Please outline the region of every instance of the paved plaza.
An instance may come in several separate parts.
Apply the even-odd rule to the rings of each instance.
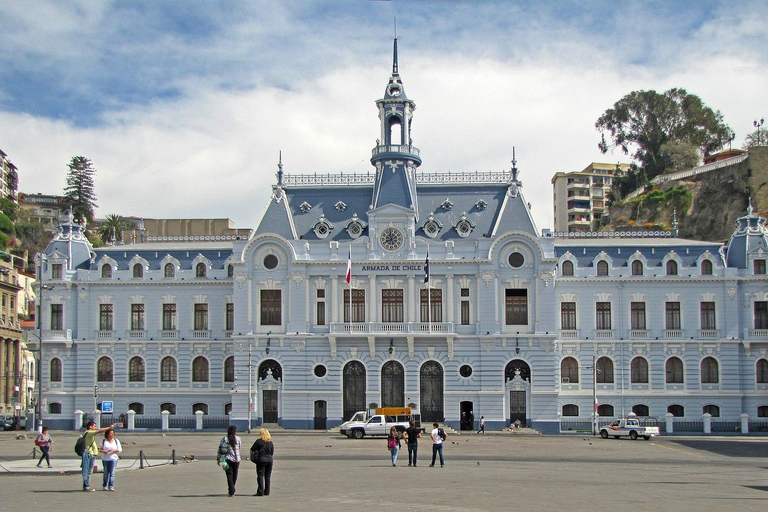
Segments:
[[[215,463],[215,453],[221,434],[156,433],[132,434],[117,432],[125,448],[115,481],[116,493],[102,493],[100,473],[91,478],[96,493],[82,493],[78,471],[79,462],[73,451],[75,432],[54,432],[53,469],[37,469],[31,457],[32,439],[17,440],[12,432],[0,432],[1,510],[78,512],[95,507],[128,508],[135,510],[162,510],[208,511],[219,508],[267,507],[272,510],[351,510],[378,509],[462,511],[479,510],[654,510],[697,511],[714,508],[719,511],[768,510],[768,437],[662,437],[647,441],[603,439],[583,435],[563,436],[519,436],[508,433],[450,435],[445,446],[446,467],[430,468],[431,443],[421,442],[418,467],[408,467],[407,450],[402,450],[397,467],[392,467],[384,438],[353,440],[330,433],[276,432],[273,436],[276,450],[271,497],[255,497],[255,465],[243,461],[235,498],[227,498],[225,476]],[[244,452],[256,440],[256,433],[243,435]],[[138,452],[142,449],[151,467],[139,469]],[[167,464],[174,449],[179,460],[178,465]],[[194,456],[193,462],[181,462],[184,457]]]

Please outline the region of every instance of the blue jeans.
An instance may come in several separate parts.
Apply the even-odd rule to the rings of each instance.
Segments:
[[[416,467],[417,461],[418,443],[409,443],[408,445],[409,465],[411,464]]]
[[[83,488],[87,490],[90,486],[90,476],[93,469],[95,458],[90,452],[86,450],[83,454],[81,463],[83,483]]]
[[[439,453],[440,465],[443,466],[444,464],[443,451],[443,447],[442,443],[434,443],[432,447],[432,462],[431,466],[434,466],[436,459],[437,454]]]
[[[394,446],[396,447],[390,449],[392,462],[393,465],[396,464],[397,458],[399,452],[399,448],[398,446]]]
[[[102,460],[103,468],[103,487],[108,488],[114,488],[114,480],[117,460]]]

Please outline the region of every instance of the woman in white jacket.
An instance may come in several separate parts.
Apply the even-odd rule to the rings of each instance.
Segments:
[[[102,454],[103,470],[103,491],[114,491],[114,480],[117,463],[119,459],[119,454],[123,451],[120,442],[116,437],[114,429],[110,428],[105,433],[105,437],[99,449]]]

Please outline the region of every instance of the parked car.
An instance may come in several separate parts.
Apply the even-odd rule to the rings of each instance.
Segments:
[[[27,417],[23,414],[18,415],[9,414],[0,415],[0,426],[2,426],[3,430],[16,430],[16,425],[18,422],[19,430],[25,430],[27,425]]]
[[[634,441],[639,437],[643,437],[646,441],[653,437],[658,436],[660,432],[658,426],[649,426],[645,425],[641,426],[639,421],[636,417],[617,420],[601,429],[600,432],[601,437],[605,439],[611,436],[617,439],[623,436],[628,436]]]

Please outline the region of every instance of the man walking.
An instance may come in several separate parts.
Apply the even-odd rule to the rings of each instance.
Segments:
[[[407,438],[407,442],[409,461],[408,466],[416,467],[417,463],[418,440],[421,436],[420,430],[415,427],[415,423],[412,419],[409,423],[409,427],[405,431]]]
[[[485,432],[485,425],[484,416],[481,415],[479,426],[478,434],[482,433],[483,435]]]
[[[89,421],[87,425],[87,429],[83,436],[85,443],[85,448],[82,455],[81,468],[82,468],[83,488],[83,492],[92,492],[96,490],[90,487],[90,478],[93,468],[95,459],[99,454],[99,448],[95,440],[96,435],[105,432],[110,429],[114,429],[114,425],[102,428],[97,430],[95,421]]]
[[[443,443],[447,436],[443,428],[440,427],[436,421],[433,425],[433,429],[431,432],[431,437],[433,442],[432,449],[432,462],[429,467],[434,467],[437,455],[439,452],[440,466],[444,468]]]

